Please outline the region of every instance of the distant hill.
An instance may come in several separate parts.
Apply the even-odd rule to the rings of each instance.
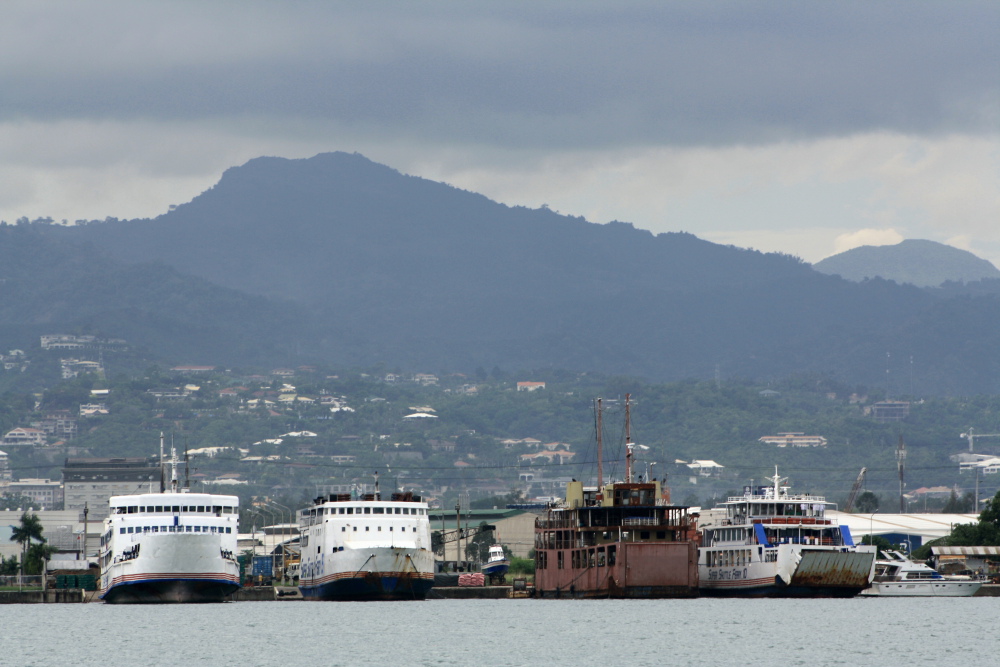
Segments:
[[[913,387],[924,392],[1000,391],[1000,302],[994,294],[935,293],[878,279],[857,284],[820,273],[796,258],[713,244],[686,233],[651,234],[626,223],[595,224],[548,210],[505,206],[474,193],[399,172],[355,154],[332,153],[301,160],[259,158],[226,171],[216,186],[156,219],[96,222],[76,227],[36,225],[38,233],[63,248],[75,247],[86,256],[98,248],[122,272],[127,264],[168,268],[186,295],[198,284],[209,302],[231,304],[231,309],[206,307],[184,297],[184,314],[150,303],[143,312],[173,317],[180,327],[207,328],[204,349],[190,350],[186,358],[209,364],[214,354],[252,359],[264,348],[335,364],[386,364],[412,370],[443,371],[550,368],[637,375],[660,380],[730,376],[758,378],[825,372],[852,383],[884,386],[886,350],[898,360],[914,356]],[[120,298],[136,307],[165,297],[159,281],[134,281]],[[44,309],[53,297],[48,291],[29,305]],[[222,351],[214,341],[229,336],[230,346]]]
[[[856,281],[877,277],[901,283],[907,283],[923,287],[937,287],[946,282],[967,282],[1000,278],[1000,271],[993,264],[966,251],[933,241],[912,239],[888,246],[861,246],[827,258],[813,265],[816,270],[826,274],[837,275],[849,280]]]
[[[159,262],[123,263],[107,256],[92,247],[82,247],[55,239],[37,226],[0,226],[0,339],[9,347],[0,346],[0,353],[14,346],[28,349],[38,344],[38,335],[56,333],[98,333],[123,338],[158,355],[165,355],[191,363],[274,363],[289,357],[302,337],[316,338],[317,328],[304,307],[288,302],[279,302],[212,284],[204,279],[178,273],[176,269]]]

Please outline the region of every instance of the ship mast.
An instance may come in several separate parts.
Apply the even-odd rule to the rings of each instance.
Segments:
[[[626,393],[625,410],[626,446],[626,483],[632,484],[632,465],[634,444],[632,442],[631,438],[630,415],[630,394]]]
[[[160,451],[159,455],[160,469],[160,492],[165,493],[165,481],[164,458],[164,434],[161,430],[160,437]]]

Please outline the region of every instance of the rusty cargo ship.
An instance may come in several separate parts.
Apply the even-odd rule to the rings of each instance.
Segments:
[[[790,493],[776,470],[769,486],[745,487],[743,495],[728,498],[716,511],[718,518],[704,521],[699,556],[699,584],[702,595],[778,597],[853,597],[869,586],[874,576],[876,547],[855,544],[848,528],[827,517],[826,510],[832,504],[820,496]]]
[[[535,596],[551,598],[647,598],[696,597],[698,593],[698,536],[696,519],[682,506],[671,505],[658,480],[633,482],[632,475],[633,446],[629,424],[629,395],[626,399],[626,473],[624,482],[603,484],[601,440],[600,400],[597,401],[598,429],[598,485],[586,489],[581,481],[568,482],[565,502],[548,510],[535,524],[536,571],[535,576]]]
[[[660,482],[608,484],[598,495],[595,488],[585,491],[581,482],[569,482],[565,506],[551,509],[535,523],[536,564],[535,597],[616,598],[645,598],[694,597],[698,595],[696,523],[685,507],[666,505],[660,495]]]

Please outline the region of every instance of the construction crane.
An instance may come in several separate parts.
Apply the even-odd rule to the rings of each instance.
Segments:
[[[849,513],[852,511],[854,503],[866,476],[867,471],[867,467],[862,467],[858,476],[852,488],[846,503],[844,512]]]
[[[970,453],[974,452],[974,438],[991,437],[1000,437],[1000,434],[980,434],[974,433],[974,428],[969,428],[967,432],[960,434],[960,437],[967,439],[969,444],[969,451]]]

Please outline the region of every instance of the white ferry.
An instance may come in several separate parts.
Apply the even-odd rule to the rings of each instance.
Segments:
[[[237,557],[238,501],[237,496],[193,493],[178,488],[176,472],[176,453],[172,456],[170,488],[157,493],[110,497],[110,516],[105,520],[100,549],[101,576],[100,598],[109,603],[220,602],[240,587]]]
[[[743,496],[730,497],[720,508],[726,510],[722,519],[704,527],[699,555],[699,590],[704,595],[793,597],[848,597],[856,595],[869,586],[874,576],[876,547],[854,544],[848,527],[826,517],[826,509],[832,505],[819,496],[789,493],[776,469],[771,486],[745,487]]]
[[[301,554],[299,588],[306,600],[397,600],[424,599],[433,584],[434,565],[427,504],[411,493],[392,493],[389,500],[382,500],[377,484],[374,494],[337,494],[316,498],[314,506],[299,512]]]
[[[953,576],[945,576],[923,563],[914,562],[898,551],[887,550],[883,552],[885,557],[877,560],[874,580],[869,588],[862,591],[861,595],[866,596],[965,597],[974,595],[984,583],[967,577]]]

